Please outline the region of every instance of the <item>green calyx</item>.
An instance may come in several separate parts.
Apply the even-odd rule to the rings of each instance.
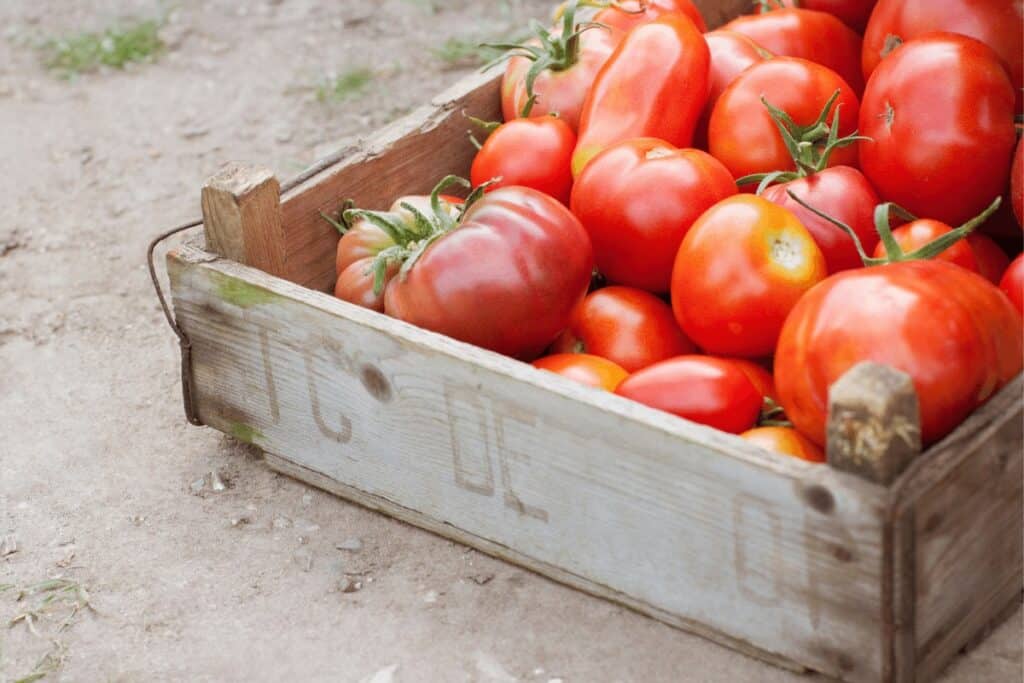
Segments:
[[[788,3],[781,0],[755,0],[753,4],[761,14],[779,9],[794,8],[799,8],[800,4],[799,0],[792,0]]]
[[[504,54],[483,67],[484,71],[512,57],[522,57],[532,62],[525,79],[527,99],[520,113],[521,118],[528,118],[537,98],[533,87],[540,74],[547,70],[558,72],[569,69],[578,62],[580,51],[580,37],[586,31],[595,28],[608,28],[602,24],[591,22],[576,24],[575,19],[580,0],[571,0],[567,5],[561,17],[561,30],[555,35],[535,19],[530,23],[531,30],[540,42],[540,46],[512,44],[485,44],[484,47],[505,50]]]
[[[463,110],[462,114],[469,122],[485,133],[484,138],[485,139],[498,128],[503,124],[498,121],[487,121],[470,115]],[[467,134],[470,141],[478,151],[483,145],[472,130],[468,130]]]
[[[891,226],[891,220],[893,213],[907,221],[917,220],[916,216],[892,202],[882,203],[875,207],[874,214],[875,227],[885,250],[886,256],[877,258],[868,255],[855,231],[848,225],[812,206],[787,188],[787,195],[804,208],[841,229],[850,236],[865,266],[876,266],[905,261],[932,259],[957,242],[965,238],[988,219],[998,209],[1002,202],[1002,198],[997,196],[989,206],[981,213],[958,227],[911,252],[905,252],[896,241]]]
[[[484,191],[491,183],[486,183],[472,190],[466,200],[460,213],[456,217],[443,205],[439,194],[455,184],[470,189],[470,182],[452,174],[442,179],[433,189],[430,195],[430,212],[422,211],[410,203],[404,201],[399,205],[412,219],[395,211],[377,211],[349,208],[342,213],[342,222],[350,227],[356,220],[366,220],[388,235],[394,244],[380,251],[373,260],[369,270],[374,275],[374,293],[379,295],[385,284],[387,271],[395,265],[400,266],[398,274],[403,281],[417,261],[433,243],[459,227],[462,217],[470,206],[482,197]]]
[[[839,137],[841,104],[836,106],[830,124],[827,120],[829,112],[841,93],[838,88],[825,104],[817,119],[808,126],[800,126],[784,111],[774,106],[762,95],[761,100],[779,131],[784,144],[794,163],[795,170],[752,174],[739,178],[736,182],[740,186],[758,182],[757,195],[771,184],[785,182],[811,175],[826,169],[834,151],[854,144],[859,141],[869,139],[854,132],[848,136]]]

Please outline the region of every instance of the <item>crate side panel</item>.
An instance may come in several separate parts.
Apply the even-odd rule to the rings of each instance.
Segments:
[[[171,267],[177,317],[191,337],[199,408],[205,422],[340,483],[530,557],[667,613],[832,675],[854,680],[878,680],[881,674],[882,489],[833,470],[763,453],[741,440],[548,375],[524,365],[417,329],[226,261],[190,264],[180,261]]]

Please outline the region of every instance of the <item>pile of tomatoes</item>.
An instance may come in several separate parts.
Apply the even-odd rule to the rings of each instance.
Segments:
[[[908,373],[919,394],[922,438],[926,445],[941,438],[1021,371],[1024,264],[1021,254],[1022,153],[1015,124],[1022,105],[1022,0],[792,0],[761,3],[759,11],[709,33],[691,0],[569,0],[549,27],[536,25],[537,38],[510,48],[501,90],[504,123],[491,124],[472,165],[471,180],[446,177],[430,196],[399,197],[388,211],[344,210],[337,256],[337,297],[721,430],[741,435],[772,450],[822,461],[829,386],[855,364],[869,359]]]

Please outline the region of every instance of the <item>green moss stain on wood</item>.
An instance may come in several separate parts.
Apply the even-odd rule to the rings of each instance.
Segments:
[[[240,441],[254,445],[258,445],[258,441],[263,440],[265,437],[260,431],[246,424],[238,422],[233,422],[230,426],[230,432],[231,436]]]
[[[252,285],[244,281],[219,272],[213,271],[210,275],[216,287],[216,292],[218,297],[240,308],[247,308],[276,301],[280,296],[264,288]]]

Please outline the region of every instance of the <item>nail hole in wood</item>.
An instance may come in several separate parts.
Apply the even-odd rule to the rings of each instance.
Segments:
[[[853,558],[853,554],[850,550],[844,547],[840,546],[835,546],[833,549],[833,554],[836,559],[841,562],[851,562]]]
[[[813,485],[806,488],[803,495],[806,502],[814,509],[823,514],[829,514],[834,510],[835,504],[833,496],[829,490],[819,485]]]
[[[370,394],[372,396],[380,402],[389,402],[392,397],[392,392],[390,383],[384,375],[377,367],[370,365],[365,365],[362,369],[360,375],[361,382]]]

